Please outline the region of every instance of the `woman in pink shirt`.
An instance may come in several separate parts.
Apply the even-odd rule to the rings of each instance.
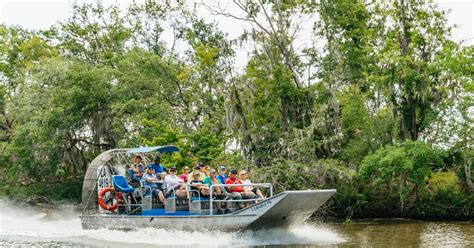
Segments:
[[[188,179],[189,172],[190,170],[188,166],[185,166],[183,169],[183,173],[178,177],[181,179],[186,183],[187,183]]]

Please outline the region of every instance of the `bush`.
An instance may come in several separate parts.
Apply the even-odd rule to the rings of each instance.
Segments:
[[[436,195],[445,195],[445,196],[453,194],[460,194],[461,190],[458,176],[453,172],[439,172],[434,174],[429,182],[428,188],[431,189],[433,194]]]
[[[466,195],[462,190],[459,178],[455,172],[451,171],[445,172],[438,172],[434,174],[429,181],[427,186],[427,190],[421,194],[420,200],[415,209],[414,215],[421,216],[425,218],[436,218],[436,219],[449,217],[460,218],[472,217],[472,203],[474,199],[473,195]]]

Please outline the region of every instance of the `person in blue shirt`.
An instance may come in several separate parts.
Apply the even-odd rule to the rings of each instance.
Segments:
[[[161,161],[160,157],[158,155],[155,159],[153,164],[151,164],[147,165],[155,170],[155,173],[158,178],[162,172],[166,172],[167,171],[166,167],[165,167],[160,163]]]
[[[217,175],[217,178],[223,183],[225,183],[228,177],[230,177],[226,174],[226,170],[227,171],[225,166],[221,166],[220,168],[219,175]]]
[[[161,189],[161,184],[162,186],[163,181],[157,178],[155,171],[153,167],[147,166],[146,168],[146,172],[143,176],[145,192],[147,190],[151,190],[152,197],[154,197],[158,196],[159,200],[163,203],[164,203],[164,195]]]

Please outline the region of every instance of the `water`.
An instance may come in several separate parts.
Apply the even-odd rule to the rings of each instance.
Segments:
[[[127,232],[108,230],[82,230],[78,214],[72,206],[64,206],[60,209],[24,207],[13,206],[6,202],[0,202],[0,247],[9,246],[22,247],[26,246],[57,247],[127,247],[132,245],[140,247],[173,246],[194,246],[209,247],[238,246],[242,247],[257,246],[292,246],[357,247],[361,246],[384,247],[417,246],[434,247],[463,247],[474,246],[474,224],[467,222],[434,222],[395,220],[384,220],[365,222],[356,222],[348,224],[336,223],[323,224],[314,222],[306,224],[292,230],[278,230],[240,233],[171,231],[150,228]]]
[[[347,224],[331,224],[330,228],[346,240],[338,246],[342,247],[359,246],[369,247],[474,247],[474,224],[471,222],[445,222],[423,221],[396,219],[391,219],[387,220],[381,220],[358,222]]]

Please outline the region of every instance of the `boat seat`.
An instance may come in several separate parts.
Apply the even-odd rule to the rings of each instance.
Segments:
[[[151,188],[144,185],[144,180],[142,179],[139,180],[142,197],[142,209],[144,210],[148,210],[152,209],[153,199],[151,193]]]
[[[139,180],[139,178],[135,176],[135,175],[134,171],[130,168],[127,169],[127,170],[129,174],[131,179]]]
[[[165,208],[165,212],[168,213],[172,213],[176,212],[176,196],[173,189],[173,191],[167,198],[166,196],[165,202],[166,200]]]
[[[189,210],[191,214],[202,214],[203,201],[204,202],[208,202],[210,199],[207,197],[201,197],[201,195],[199,191],[197,190],[192,190],[188,185],[189,203]]]
[[[120,192],[127,193],[131,193],[136,189],[129,185],[124,175],[113,175],[112,178],[113,183],[115,190]]]

